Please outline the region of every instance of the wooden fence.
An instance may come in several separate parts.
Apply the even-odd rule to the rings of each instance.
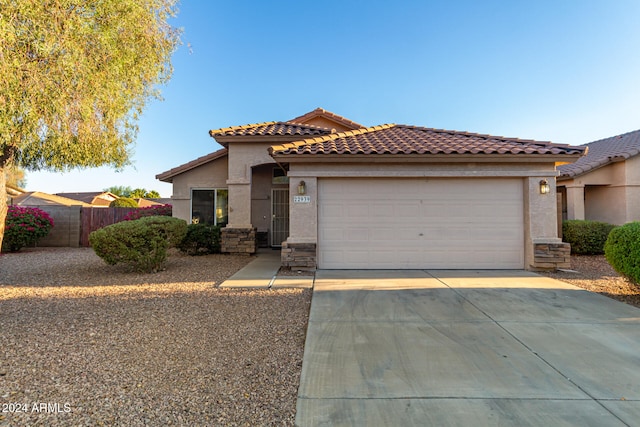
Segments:
[[[99,208],[89,208],[83,207],[81,211],[80,238],[80,246],[87,247],[89,246],[89,235],[91,232],[103,227],[122,221],[129,213],[139,209],[137,208],[125,208],[121,207]]]

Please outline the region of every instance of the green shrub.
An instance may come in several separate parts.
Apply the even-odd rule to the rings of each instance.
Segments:
[[[632,222],[616,228],[610,233],[605,245],[605,256],[607,260],[616,271],[622,275],[630,279],[636,283],[640,283],[640,222]]]
[[[220,227],[218,226],[202,224],[188,224],[186,235],[177,247],[182,251],[190,255],[203,255],[215,253],[220,253]]]
[[[130,207],[137,208],[138,204],[134,199],[125,197],[121,197],[117,199],[112,201],[109,205],[109,207]]]
[[[53,226],[53,221],[47,212],[37,208],[14,206],[9,206],[5,222],[5,230],[2,245],[2,251],[18,252],[22,247],[33,245],[40,239],[46,236],[50,231]]]
[[[121,263],[127,265],[135,270],[145,272],[155,272],[161,269],[167,257],[167,249],[174,246],[182,240],[186,232],[186,222],[177,218],[163,217],[147,217],[132,221],[125,221],[110,225],[90,233],[89,241],[96,254],[108,264],[113,265]]]
[[[162,235],[168,241],[169,247],[176,247],[185,237],[187,230],[187,224],[185,220],[166,216],[149,216],[128,222],[133,222],[143,224],[152,228]]]
[[[604,253],[604,246],[609,233],[617,226],[603,222],[584,220],[569,220],[563,222],[562,228],[563,234],[563,241],[571,244],[571,253],[582,255],[595,255]]]

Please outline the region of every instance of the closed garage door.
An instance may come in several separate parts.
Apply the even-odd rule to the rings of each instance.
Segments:
[[[521,179],[319,179],[318,243],[319,267],[326,269],[519,269],[524,268],[523,241],[523,184]]]

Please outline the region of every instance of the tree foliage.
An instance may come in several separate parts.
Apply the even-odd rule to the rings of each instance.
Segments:
[[[118,196],[119,197],[130,197],[132,191],[131,187],[127,186],[110,186],[112,187],[105,188],[103,191],[112,193],[113,194]]]
[[[109,192],[116,195],[120,197],[139,198],[159,198],[160,194],[154,190],[148,191],[143,188],[139,188],[133,189],[129,186],[112,186],[104,189],[105,192]]]
[[[176,0],[0,0],[0,127],[0,169],[16,164],[29,170],[45,169],[63,171],[76,167],[92,167],[107,165],[119,168],[127,164],[131,145],[137,133],[137,120],[148,99],[159,96],[157,85],[168,82],[172,71],[170,59],[179,41],[179,32],[167,22],[176,12]],[[0,174],[0,227],[6,215],[4,172]],[[0,229],[0,242],[4,232]]]
[[[7,185],[11,185],[15,187],[22,188],[26,188],[26,182],[25,171],[21,168],[16,165],[12,165],[5,168],[6,179]]]

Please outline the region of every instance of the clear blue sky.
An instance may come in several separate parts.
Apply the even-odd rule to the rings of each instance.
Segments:
[[[27,189],[49,192],[97,191],[116,184],[157,190],[169,198],[172,186],[156,180],[154,175],[221,148],[208,136],[209,129],[275,120],[287,120],[320,107],[366,125],[398,123],[540,140],[577,145],[640,129],[640,0],[513,0],[319,1],[239,0],[233,1],[183,0],[173,25],[184,28],[183,44],[173,57],[174,75],[170,83],[162,88],[164,101],[151,101],[142,117],[132,165],[120,173],[104,168],[66,173],[27,172]]]

